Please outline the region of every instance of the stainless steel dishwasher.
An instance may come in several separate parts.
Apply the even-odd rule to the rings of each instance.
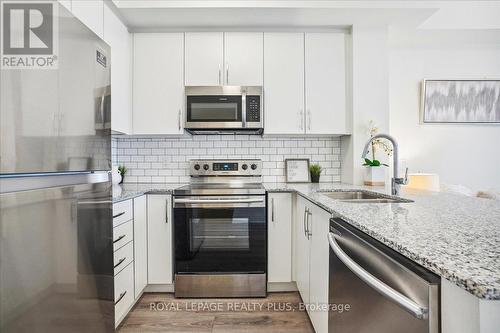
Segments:
[[[329,291],[329,333],[361,333],[365,332],[376,333],[406,332],[404,333],[440,332],[440,278],[436,275],[360,231],[339,218],[332,218],[330,222],[330,231],[328,238],[330,245]]]

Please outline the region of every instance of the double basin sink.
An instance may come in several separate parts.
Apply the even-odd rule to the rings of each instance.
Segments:
[[[360,191],[346,191],[324,192],[319,192],[323,195],[331,199],[336,200],[343,202],[356,203],[409,203],[414,201],[396,197],[392,196],[392,197],[372,192]]]

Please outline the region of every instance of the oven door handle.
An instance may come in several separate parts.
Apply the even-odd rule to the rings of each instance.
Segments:
[[[404,295],[389,286],[364,269],[343,251],[335,239],[335,234],[331,232],[328,235],[328,240],[331,248],[340,261],[341,261],[357,276],[371,287],[387,298],[391,300],[401,307],[405,309],[415,317],[419,319],[423,319],[427,317],[428,311],[426,307],[420,305]]]
[[[212,203],[216,204],[231,203],[263,203],[265,199],[261,198],[246,198],[224,199],[192,199],[176,198],[174,199],[175,203],[197,204],[203,204],[207,203],[212,204]]]

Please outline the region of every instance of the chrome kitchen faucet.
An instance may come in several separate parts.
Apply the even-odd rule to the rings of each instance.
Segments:
[[[393,147],[393,177],[391,180],[391,191],[392,195],[399,195],[401,185],[405,185],[408,184],[408,168],[406,168],[405,174],[405,178],[398,178],[398,145],[394,137],[387,134],[377,134],[370,138],[366,144],[363,151],[362,156],[363,160],[366,157],[369,151],[370,143],[375,139],[381,138],[386,139],[392,143]]]

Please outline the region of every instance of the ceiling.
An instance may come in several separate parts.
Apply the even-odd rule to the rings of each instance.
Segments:
[[[348,27],[355,24],[378,24],[426,29],[500,29],[500,1],[467,1],[391,0],[387,1],[369,0],[360,1],[318,0],[301,1],[295,0],[112,0],[131,31],[207,30],[224,28],[225,30],[245,28],[249,30],[266,28],[271,29],[316,28],[329,28]]]

